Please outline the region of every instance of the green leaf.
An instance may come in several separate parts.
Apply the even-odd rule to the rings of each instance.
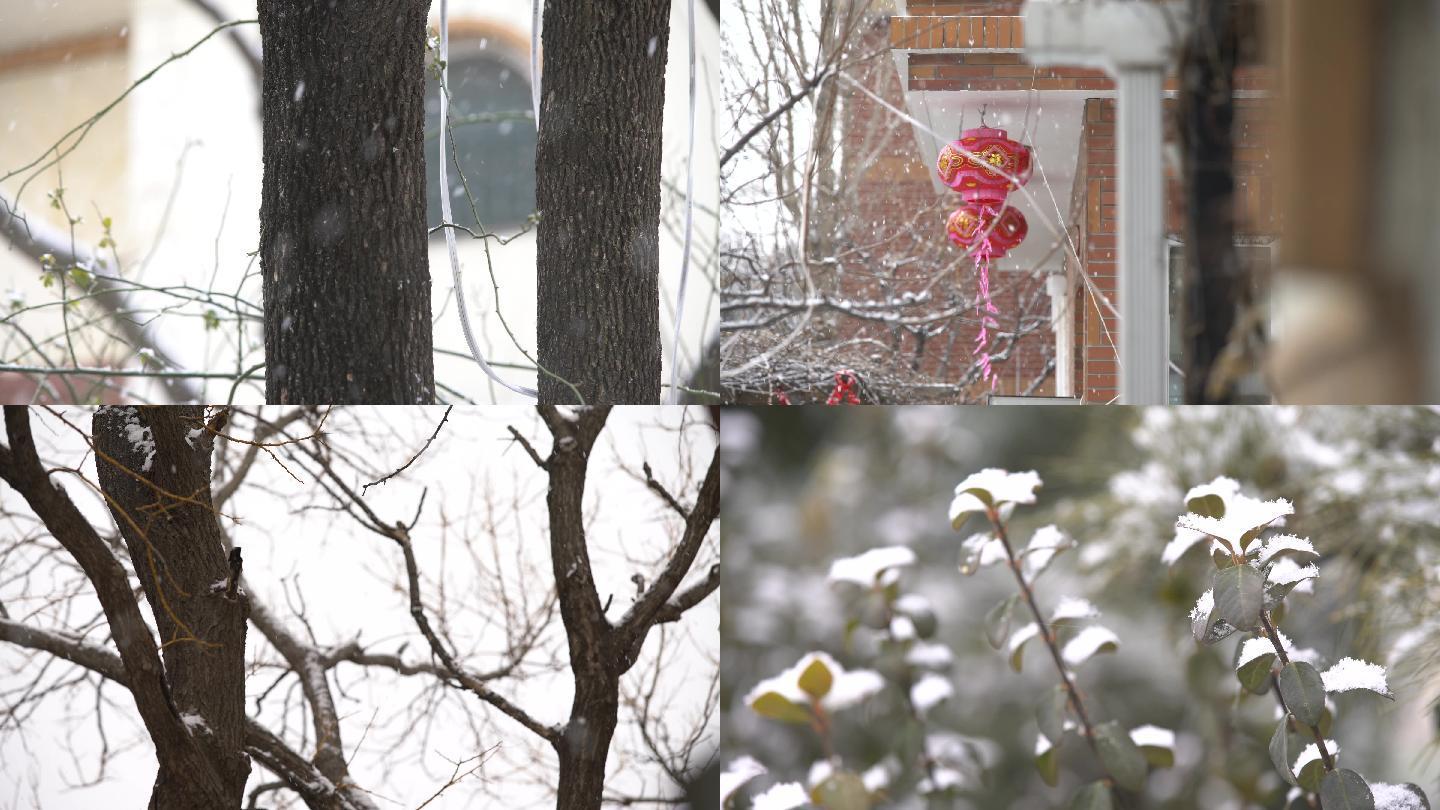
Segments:
[[[206,309],[203,316],[204,327],[206,331],[211,331],[220,328],[220,320],[217,313],[212,309]]]
[[[1322,780],[1326,773],[1325,767],[1322,759],[1318,757],[1306,763],[1297,775],[1297,781],[1302,789],[1312,792],[1318,792]]]
[[[1237,677],[1244,688],[1251,693],[1259,695],[1264,694],[1269,690],[1271,683],[1271,675],[1276,659],[1275,653],[1267,652],[1249,661],[1237,670]]]
[[[810,723],[811,715],[808,709],[792,701],[776,692],[766,692],[755,699],[751,704],[752,709],[762,716],[784,722],[797,723]]]
[[[1158,768],[1169,768],[1174,766],[1174,752],[1171,748],[1160,746],[1140,746],[1139,749],[1146,760],[1151,766]]]
[[[800,688],[813,698],[820,701],[830,690],[833,684],[833,675],[826,664],[821,659],[815,658],[800,675],[798,681]]]
[[[1017,673],[1022,671],[1023,667],[1023,652],[1026,645],[1031,640],[1035,638],[1039,635],[1038,628],[1032,624],[1021,629],[1037,628],[1016,644],[1013,635],[1011,638],[1012,647],[1009,658],[1009,662],[1012,669]],[[1017,635],[1021,631],[1017,631]]]
[[[1097,781],[1084,786],[1074,794],[1070,806],[1070,810],[1113,810],[1113,797],[1110,787],[1103,782]]]
[[[1042,734],[1054,745],[1058,745],[1063,736],[1064,718],[1068,701],[1068,695],[1063,686],[1054,686],[1036,706],[1037,726]]]
[[[1003,648],[1009,636],[1010,625],[1014,607],[1018,599],[1018,595],[1012,595],[994,606],[987,614],[984,621],[984,627],[987,640],[992,647],[997,650]]]
[[[1223,499],[1218,495],[1212,493],[1188,500],[1186,506],[1189,511],[1199,515],[1218,519],[1224,517],[1225,507]]]
[[[1273,764],[1285,781],[1292,785],[1299,785],[1292,768],[1289,752],[1288,716],[1281,718],[1269,743],[1269,753]]]
[[[856,774],[842,771],[831,774],[811,791],[811,799],[813,803],[828,810],[868,810],[871,806],[871,797],[861,778]]]
[[[1059,748],[1058,744],[1053,744],[1046,751],[1035,757],[1035,765],[1043,781],[1050,787],[1056,786],[1058,779],[1058,754]]]
[[[1263,599],[1263,575],[1248,564],[1234,566],[1216,572],[1214,582],[1215,616],[1239,630],[1253,630],[1258,626]]]
[[[1371,791],[1363,778],[1357,773],[1351,770],[1342,768],[1328,773],[1321,782],[1320,795],[1323,806],[1328,810],[1375,810],[1375,802]]]
[[[1320,721],[1324,706],[1325,692],[1321,676],[1312,665],[1302,661],[1292,661],[1281,669],[1279,680],[1281,695],[1290,711],[1300,722],[1314,726]]]
[[[1100,758],[1106,769],[1118,785],[1133,791],[1138,791],[1144,788],[1147,772],[1146,760],[1127,732],[1117,722],[1111,721],[1095,728],[1095,742]]]
[[[901,600],[896,603],[900,613],[908,617],[911,621],[919,638],[926,639],[933,637],[938,627],[938,622],[935,612],[927,605],[921,605],[909,603],[905,600]]]

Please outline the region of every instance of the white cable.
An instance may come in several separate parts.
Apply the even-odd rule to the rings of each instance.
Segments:
[[[532,106],[536,129],[538,133],[540,114],[540,95],[541,91],[540,74],[540,41],[542,17],[543,0],[532,0],[532,20],[530,66],[530,78],[532,93]]]
[[[439,177],[442,220],[446,226],[453,222],[451,209],[447,167],[448,115],[448,0],[440,0],[440,36],[441,84],[439,92],[441,127],[439,153]],[[470,326],[460,279],[460,270],[453,227],[443,227],[447,245],[452,274],[452,288],[466,342],[473,358],[488,377],[511,391],[538,400],[538,394],[536,390],[510,383],[498,376],[480,352]]]
[[[675,311],[674,335],[672,341],[669,404],[677,405],[679,392],[678,378],[681,359],[679,351],[683,318],[684,301],[689,269],[693,220],[694,139],[695,133],[696,97],[695,8],[695,0],[690,0],[688,16],[689,88],[689,107],[685,225],[682,264]]]

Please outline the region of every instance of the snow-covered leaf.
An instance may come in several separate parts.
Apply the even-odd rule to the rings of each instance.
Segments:
[[[1225,514],[1225,502],[1239,493],[1240,485],[1233,479],[1221,475],[1209,483],[1192,487],[1185,495],[1186,507],[1188,511],[1205,516],[1219,518]]]
[[[968,477],[955,488],[955,496],[950,506],[949,515],[953,527],[958,529],[969,515],[1008,503],[1029,504],[1036,502],[1034,491],[1042,484],[1038,474],[1033,471],[1018,473],[1011,473],[1001,469],[987,468]]]
[[[1268,540],[1260,551],[1258,562],[1263,565],[1280,555],[1307,556],[1314,557],[1318,555],[1309,540],[1291,535],[1275,535]]]
[[[868,670],[847,671],[825,652],[811,652],[802,657],[797,664],[778,675],[760,682],[746,695],[745,702],[762,715],[789,722],[809,722],[807,705],[812,698],[801,685],[801,674],[817,671],[812,668],[818,660],[831,675],[831,686],[820,701],[822,707],[831,712],[850,707],[880,691],[884,682],[880,675]]]
[[[854,557],[836,559],[832,564],[827,578],[830,583],[852,582],[867,588],[874,587],[889,570],[914,564],[916,558],[914,552],[910,548],[901,546],[892,546],[872,549]]]
[[[1069,667],[1078,667],[1094,655],[1103,652],[1112,652],[1119,648],[1119,639],[1117,635],[1105,627],[1094,625],[1084,628],[1063,647],[1062,658]]]
[[[926,673],[911,687],[911,700],[917,712],[923,716],[927,714],[932,708],[940,703],[949,699],[953,694],[953,686],[948,678],[932,673]]]
[[[1068,620],[1078,620],[1098,617],[1101,613],[1092,603],[1083,598],[1062,596],[1051,617],[1052,623]]]
[[[990,534],[979,533],[969,536],[961,545],[961,562],[958,570],[964,575],[971,575],[980,569],[1006,560],[1007,556],[999,539]]]
[[[1239,681],[1246,690],[1256,694],[1263,694],[1269,686],[1271,675],[1277,656],[1272,643],[1267,637],[1259,636],[1248,640],[1240,647],[1236,665],[1236,671]]]
[[[810,801],[810,797],[799,783],[782,783],[773,786],[769,789],[755,798],[752,804],[752,810],[790,810],[808,805]]]
[[[741,756],[732,762],[720,776],[720,800],[723,805],[740,787],[749,781],[766,772],[766,768],[751,756]]]
[[[905,660],[910,665],[921,669],[932,670],[948,670],[953,664],[953,653],[948,646],[942,644],[924,643],[916,643],[906,654]]]
[[[800,674],[797,682],[800,688],[810,697],[817,700],[824,698],[830,690],[833,683],[833,676],[824,660],[816,656]]]
[[[1010,638],[1008,645],[1009,658],[1012,669],[1017,672],[1022,671],[1024,645],[1031,639],[1037,636],[1039,632],[1039,627],[1036,623],[1032,622],[1017,630]]]
[[[987,639],[991,646],[997,650],[1005,645],[1005,641],[1009,633],[1014,608],[1020,598],[1018,594],[1010,596],[998,603],[987,612],[984,621],[984,628]]]
[[[1174,761],[1175,733],[1171,730],[1152,725],[1143,725],[1130,730],[1130,737],[1149,763],[1155,767],[1173,767]]]
[[[1358,689],[1368,690],[1394,701],[1394,696],[1388,686],[1385,667],[1353,658],[1345,657],[1322,675],[1325,691],[1329,693],[1338,693]]]
[[[1023,570],[1027,581],[1032,582],[1044,571],[1058,554],[1075,546],[1075,541],[1052,523],[1036,530],[1026,548],[1020,555],[1023,561]]]
[[[1219,518],[1193,513],[1189,513],[1178,519],[1177,526],[1205,533],[1222,541],[1235,553],[1243,552],[1248,544],[1259,531],[1281,518],[1294,513],[1292,505],[1287,500],[1262,501],[1237,494],[1227,502],[1224,516]]]
[[[1419,786],[1409,783],[1400,784],[1380,783],[1370,783],[1370,787],[1375,803],[1376,810],[1430,810],[1428,798]]]
[[[1036,712],[1037,726],[1042,737],[1047,740],[1059,740],[1063,734],[1066,710],[1068,705],[1068,693],[1062,685],[1056,685],[1047,691],[1046,695],[1036,704]]]

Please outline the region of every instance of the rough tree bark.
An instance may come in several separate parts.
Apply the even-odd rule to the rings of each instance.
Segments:
[[[1185,402],[1227,404],[1234,399],[1234,381],[1215,379],[1212,371],[1230,339],[1238,311],[1248,296],[1248,279],[1235,251],[1234,108],[1233,90],[1237,55],[1237,13],[1234,0],[1190,0],[1193,24],[1185,50],[1180,123],[1185,147],[1184,173],[1187,199],[1184,295]]]
[[[336,4],[260,0],[258,10],[263,44],[263,174],[260,251],[265,305],[266,389],[270,403],[336,403],[411,404],[434,400],[430,282],[426,248],[423,132],[424,44],[428,0],[349,0]]]
[[[250,768],[249,758],[242,753],[245,734],[245,643],[247,612],[246,597],[228,598],[223,589],[212,591],[212,584],[225,582],[229,572],[225,545],[210,498],[212,436],[204,428],[204,408],[196,407],[101,408],[93,417],[93,436],[99,482],[134,565],[161,638],[165,675],[172,711],[190,720],[190,732],[223,784],[231,808],[239,805]],[[191,775],[161,767],[152,795],[151,808],[213,807],[196,790]]]
[[[658,242],[664,82],[669,32],[670,0],[554,0],[546,3],[542,31],[544,47],[541,117],[536,156],[537,202],[541,217],[537,236],[538,315],[538,361],[550,374],[539,374],[539,393],[542,402],[575,402],[575,393],[557,376],[574,384],[588,403],[654,404],[659,401],[661,360],[658,287]]]

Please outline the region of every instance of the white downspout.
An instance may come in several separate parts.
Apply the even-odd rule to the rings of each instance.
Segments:
[[[1186,17],[1179,3],[1124,2],[1120,0],[1096,0],[1084,3],[1063,3],[1056,0],[1027,0],[1023,9],[1026,59],[1034,66],[1071,66],[1101,68],[1116,78],[1118,89],[1119,247],[1120,371],[1120,404],[1162,405],[1168,402],[1168,284],[1164,253],[1164,176],[1161,158],[1164,134],[1161,111],[1164,75],[1173,62],[1173,49],[1184,35]]]
[[[1074,343],[1074,307],[1071,300],[1069,278],[1066,272],[1062,271],[1046,276],[1046,290],[1050,298],[1051,308],[1051,328],[1055,335],[1056,380],[1055,395],[1059,397],[1074,397],[1073,371],[1074,367],[1073,349]]]

